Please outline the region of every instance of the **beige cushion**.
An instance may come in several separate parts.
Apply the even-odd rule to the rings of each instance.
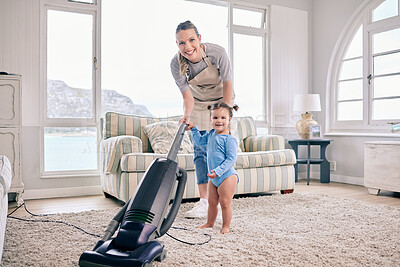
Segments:
[[[167,154],[173,141],[177,130],[178,130],[178,122],[170,121],[164,121],[162,122],[158,122],[150,124],[144,126],[143,130],[149,139],[152,147],[155,153],[160,154]],[[182,141],[180,150],[178,153],[184,154],[193,153],[193,147],[191,142],[186,132]]]
[[[235,138],[238,144],[238,147],[237,152],[240,153],[242,152],[241,147],[241,141],[239,135],[238,127],[237,122],[237,120],[232,119],[230,125],[230,131],[231,135]]]

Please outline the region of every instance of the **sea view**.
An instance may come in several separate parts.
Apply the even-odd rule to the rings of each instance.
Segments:
[[[97,140],[96,136],[76,136],[46,135],[44,141],[45,167],[45,171],[77,170],[90,170],[97,169]]]

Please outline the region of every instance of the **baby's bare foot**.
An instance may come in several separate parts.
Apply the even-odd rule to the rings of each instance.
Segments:
[[[228,227],[224,227],[222,228],[220,233],[222,234],[226,234],[230,232],[230,229]]]
[[[206,228],[212,228],[213,226],[213,224],[205,223],[207,224],[201,225],[203,226],[199,226],[197,227],[201,229]]]

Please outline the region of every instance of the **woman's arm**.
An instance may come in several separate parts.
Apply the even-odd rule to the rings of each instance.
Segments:
[[[183,102],[184,115],[183,116],[180,120],[179,122],[189,124],[190,122],[190,116],[193,110],[194,104],[194,99],[191,93],[190,89],[186,90],[187,91],[182,92]]]
[[[226,104],[231,105],[231,101],[233,92],[232,80],[227,80],[229,81],[223,82],[223,102],[228,103]]]

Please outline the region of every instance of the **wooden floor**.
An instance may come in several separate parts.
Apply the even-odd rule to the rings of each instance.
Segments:
[[[336,183],[332,182],[328,184],[322,184],[317,180],[311,180],[308,187],[305,180],[300,180],[295,186],[295,192],[299,193],[306,192],[316,193],[354,199],[378,204],[382,204],[395,207],[400,209],[400,193],[386,191],[382,191],[377,195],[370,195],[365,187],[346,184]],[[62,213],[69,212],[77,212],[91,210],[105,209],[115,207],[122,207],[123,203],[112,198],[106,198],[102,195],[98,195],[94,196],[88,196],[65,198],[58,198],[34,200],[27,200],[26,205],[29,211],[36,214]],[[16,202],[9,202],[9,206],[8,213],[12,212],[16,206]],[[13,214],[17,216],[25,214],[27,213],[22,207]]]

